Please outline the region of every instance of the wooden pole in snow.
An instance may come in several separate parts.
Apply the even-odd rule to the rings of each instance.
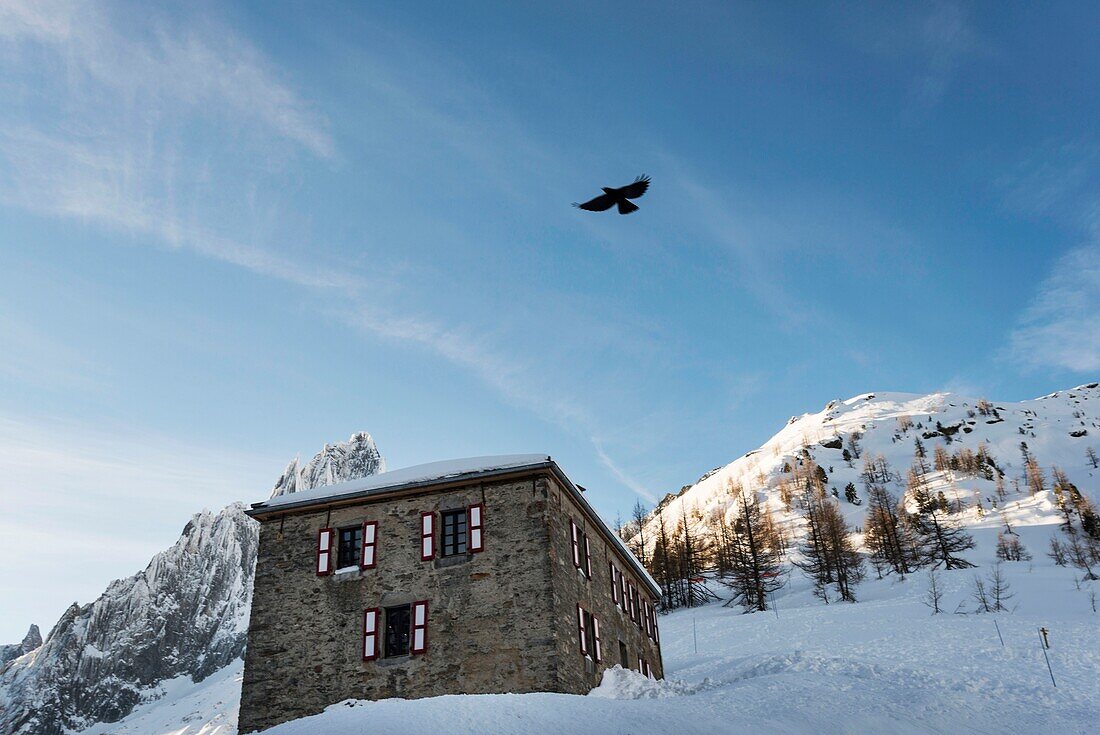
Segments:
[[[1047,647],[1044,633],[1046,633],[1044,629],[1040,628],[1039,633],[1041,646],[1052,682],[1055,688],[1058,688],[1055,681],[1047,652]]]

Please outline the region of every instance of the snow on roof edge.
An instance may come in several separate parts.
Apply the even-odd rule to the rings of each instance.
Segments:
[[[252,509],[263,510],[295,505],[307,502],[327,500],[360,493],[393,488],[411,484],[441,480],[492,471],[516,468],[545,463],[551,460],[548,454],[517,454],[453,459],[421,464],[389,471],[342,483],[321,486],[283,495],[250,505]]]

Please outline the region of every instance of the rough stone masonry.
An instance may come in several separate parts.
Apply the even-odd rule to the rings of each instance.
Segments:
[[[248,512],[261,523],[239,722],[240,732],[247,733],[322,711],[326,706],[347,699],[413,698],[449,694],[547,691],[582,694],[598,684],[605,669],[619,664],[660,678],[663,674],[654,604],[660,594],[650,577],[593,511],[578,487],[546,455],[523,455],[411,468],[255,503]],[[339,568],[341,530],[348,539],[360,528],[355,563]]]

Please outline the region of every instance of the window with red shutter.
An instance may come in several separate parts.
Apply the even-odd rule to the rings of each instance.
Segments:
[[[318,534],[316,554],[316,574],[319,576],[324,576],[332,573],[332,550],[333,528],[322,528]]]
[[[613,562],[609,562],[609,573],[610,579],[612,600],[614,605],[618,606],[619,602],[619,582],[618,578],[619,572]]]
[[[600,632],[600,627],[598,618],[594,615],[591,616],[593,628],[594,648],[594,660],[598,663],[602,662],[602,656]]]
[[[360,565],[362,569],[370,569],[376,567],[377,531],[378,522],[373,521],[368,521],[363,523],[362,536],[362,545]]]
[[[592,575],[590,546],[587,533],[583,534],[584,540],[584,545],[585,563],[584,570],[587,578],[591,579]]]
[[[585,619],[585,612],[579,604],[577,606],[577,614],[578,628],[580,652],[584,655],[588,655],[587,634]]]
[[[572,548],[574,566],[579,569],[581,568],[580,543],[578,527],[575,522],[571,517],[570,521],[570,525]]]
[[[427,651],[428,641],[428,600],[423,600],[412,603],[410,654],[422,654]]]
[[[476,504],[471,506],[468,510],[469,552],[480,552],[484,549],[483,542],[483,522],[484,510],[482,504]]]
[[[433,559],[435,555],[434,536],[435,538],[434,517],[434,513],[430,512],[423,512],[421,515],[421,557],[422,561],[428,561]]]
[[[629,613],[628,590],[628,583],[625,575],[621,571],[619,576],[620,586],[620,607],[624,612]]]
[[[380,614],[379,608],[369,608],[364,610],[363,619],[363,660],[373,660],[377,658],[379,654],[379,638],[378,629]]]

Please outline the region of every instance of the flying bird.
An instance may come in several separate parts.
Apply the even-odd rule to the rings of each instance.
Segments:
[[[629,200],[639,198],[644,195],[650,185],[650,177],[643,175],[636,178],[634,182],[628,185],[618,188],[601,187],[604,193],[584,203],[574,203],[573,206],[588,211],[600,212],[605,211],[616,205],[620,214],[625,215],[636,211],[640,208]]]

